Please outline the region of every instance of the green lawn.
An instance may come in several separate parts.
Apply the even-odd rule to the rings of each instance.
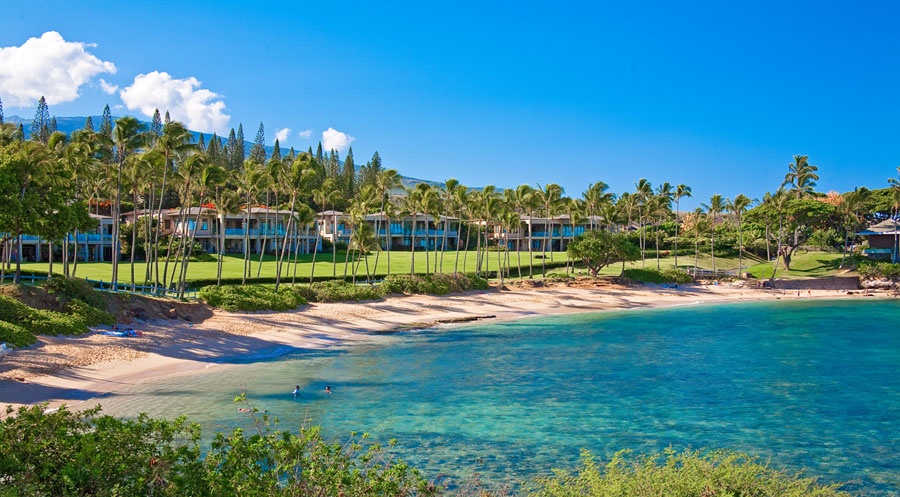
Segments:
[[[844,271],[838,268],[841,258],[840,253],[812,252],[801,251],[795,254],[791,271],[787,272],[780,268],[777,276],[786,278],[830,276]],[[456,252],[444,252],[441,265],[441,253],[428,252],[429,272],[434,271],[436,255],[439,272],[453,272],[456,267],[462,272],[475,272],[475,251],[459,252],[458,266]],[[345,253],[337,253],[337,264],[332,264],[332,253],[316,255],[315,273],[317,277],[343,276],[345,272]],[[77,277],[106,281],[111,280],[111,264],[107,262],[78,262]],[[298,281],[308,281],[312,267],[312,255],[301,255],[299,264],[285,264],[281,279],[289,281],[295,273]],[[771,277],[772,263],[745,253],[743,263],[744,270],[757,278]],[[359,260],[358,278],[364,278],[366,258],[369,264],[369,270],[380,277],[388,273],[388,252],[381,252],[375,268],[375,253]],[[216,279],[217,262],[190,262],[188,280]],[[258,256],[252,260],[251,277],[271,278],[275,277],[276,265],[274,257],[266,255],[260,267]],[[409,252],[390,252],[390,273],[399,274],[409,273],[413,255]],[[243,259],[241,255],[226,255],[223,264],[223,279],[238,279],[242,277]],[[528,252],[518,254],[512,251],[509,255],[510,277],[518,277],[517,266],[521,258],[522,274],[528,276]],[[639,260],[625,264],[627,268],[657,269],[655,253],[648,252],[643,263]],[[715,257],[716,268],[725,271],[732,271],[738,268],[738,257]],[[120,264],[119,277],[121,283],[131,283],[131,265],[126,261]],[[426,253],[418,250],[415,254],[415,268],[418,273],[425,273]],[[22,263],[23,271],[48,271],[48,263]],[[700,254],[696,261],[699,268],[712,269],[712,258],[707,254]],[[547,253],[546,263],[564,263],[567,257],[564,253]],[[498,268],[497,252],[488,252],[487,271],[494,271]],[[622,266],[621,262],[602,269],[601,275],[620,275]],[[694,256],[681,255],[678,259],[679,267],[693,266],[695,262]],[[140,282],[144,281],[145,265],[140,262],[135,264],[135,279]],[[674,267],[675,257],[661,257],[658,266],[664,269]],[[535,251],[533,262],[535,277],[541,274],[541,254]],[[55,273],[61,273],[62,265],[57,262],[54,266]],[[547,272],[564,272],[565,268],[554,268]],[[347,265],[346,275],[352,275],[352,267]],[[170,273],[175,268],[170,262]]]

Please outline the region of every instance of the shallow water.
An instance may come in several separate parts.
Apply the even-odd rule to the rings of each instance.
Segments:
[[[801,301],[702,306],[547,317],[475,326],[456,327],[382,337],[373,345],[265,359],[257,358],[238,366],[213,366],[208,374],[178,376],[139,386],[127,395],[103,399],[105,412],[125,416],[144,411],[157,416],[184,414],[203,424],[205,432],[250,426],[246,415],[237,412],[234,396],[244,390],[253,405],[279,418],[281,429],[319,423],[327,437],[346,438],[351,431],[365,431],[381,442],[397,438],[399,455],[432,476],[447,475],[452,479],[479,474],[495,480],[518,479],[576,466],[582,447],[606,458],[625,447],[639,453],[673,448],[728,448],[760,456],[776,467],[820,477],[824,482],[850,482],[849,490],[863,489],[870,495],[900,495],[900,304],[892,301]],[[290,393],[296,383],[302,388],[297,400]],[[335,390],[332,396],[323,392],[326,384]]]

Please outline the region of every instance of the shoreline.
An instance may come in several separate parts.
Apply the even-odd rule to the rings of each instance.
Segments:
[[[199,323],[180,321],[159,321],[133,324],[143,335],[135,338],[108,337],[93,333],[80,337],[42,337],[40,345],[0,356],[0,406],[48,405],[49,410],[64,405],[74,408],[122,392],[135,385],[172,375],[200,373],[215,365],[247,363],[299,350],[317,350],[373,342],[386,334],[482,321],[507,321],[536,316],[748,301],[865,298],[859,291],[850,294],[847,288],[761,289],[727,285],[714,286],[684,285],[676,288],[654,285],[621,286],[605,282],[547,284],[534,282],[534,288],[519,287],[441,296],[393,296],[377,301],[346,303],[314,303],[290,312],[233,313],[215,310],[212,317]]]

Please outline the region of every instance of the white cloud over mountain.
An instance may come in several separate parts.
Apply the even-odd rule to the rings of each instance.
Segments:
[[[343,153],[355,139],[355,138],[337,130],[331,127],[328,128],[328,129],[322,132],[322,140],[323,150],[327,151],[336,150]]]
[[[280,143],[285,142],[288,138],[292,130],[289,128],[282,128],[284,129],[280,129],[275,132],[275,137]]]
[[[112,62],[103,61],[85,50],[96,45],[79,42],[66,42],[58,32],[48,31],[39,38],[32,37],[20,46],[6,47],[0,48],[0,92],[3,96],[3,104],[14,107],[28,107],[34,105],[42,95],[49,105],[73,101],[78,98],[81,86],[87,84],[97,75],[103,73],[116,74],[117,68]]]
[[[193,77],[178,80],[165,72],[154,71],[136,76],[132,85],[121,90],[120,97],[129,110],[138,110],[146,116],[151,117],[157,108],[162,113],[169,112],[172,119],[183,122],[191,129],[222,134],[227,132],[231,116],[224,113],[226,106],[220,95],[207,89],[201,88],[201,82]]]

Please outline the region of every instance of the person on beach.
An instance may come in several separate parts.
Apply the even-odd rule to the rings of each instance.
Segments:
[[[298,398],[297,397],[300,391],[300,389],[299,385],[296,385],[295,388],[292,393],[294,398]]]
[[[332,394],[332,390],[330,386],[326,386],[325,388],[325,392],[329,394]]]

